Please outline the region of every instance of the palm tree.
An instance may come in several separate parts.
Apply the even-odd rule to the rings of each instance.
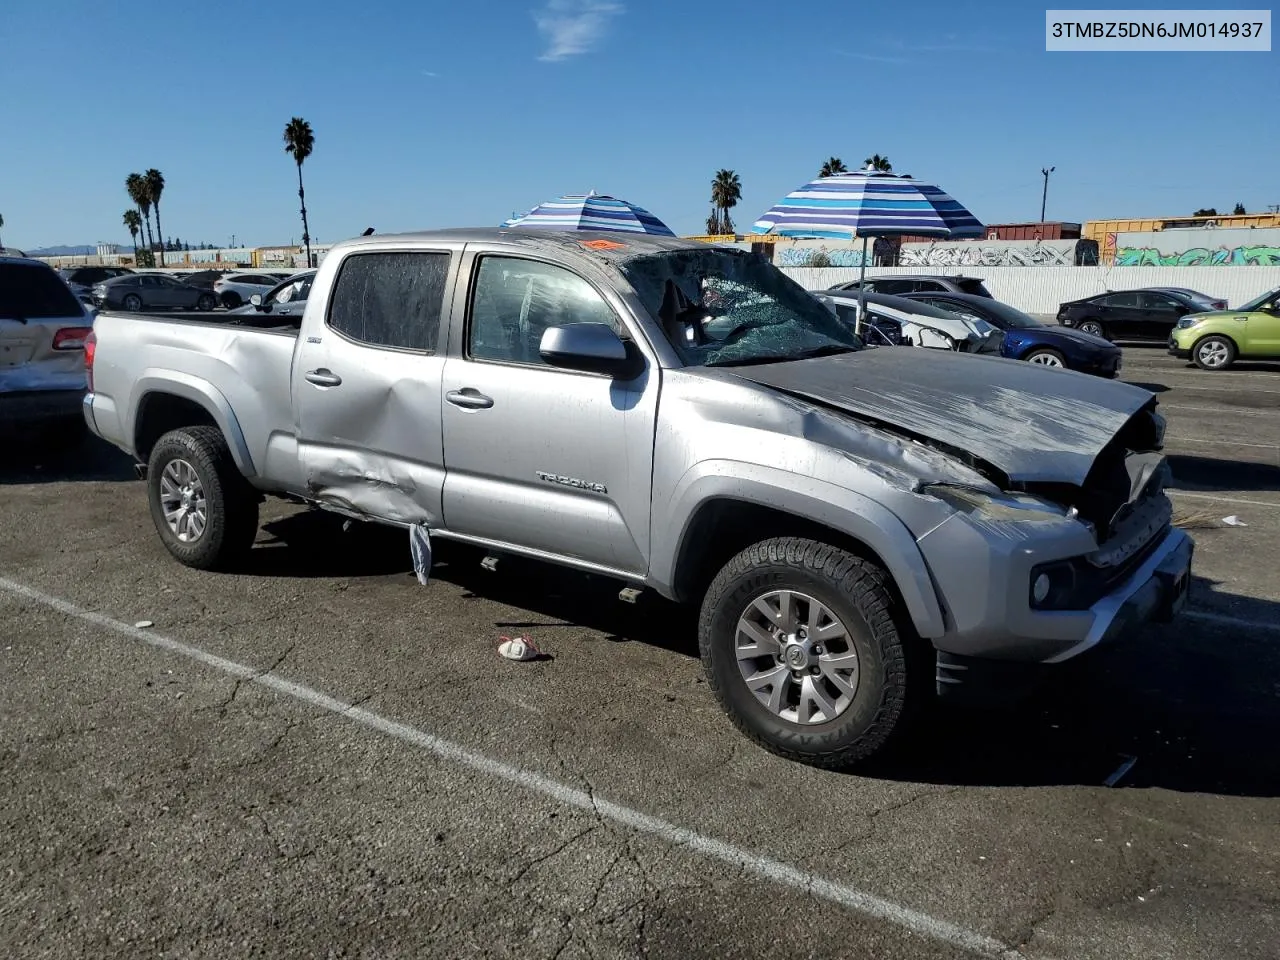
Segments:
[[[165,266],[165,246],[163,233],[160,220],[160,201],[165,185],[164,177],[158,169],[149,168],[144,175],[148,199],[155,210],[156,226],[156,232],[160,240],[160,265]]]
[[[303,228],[303,240],[306,250],[307,266],[312,266],[308,225],[302,174],[302,167],[305,160],[312,154],[314,146],[314,135],[310,124],[302,118],[295,117],[290,120],[285,129],[283,137],[286,151],[295,159],[298,172],[300,205]]]
[[[721,168],[716,174],[712,182],[712,192],[711,199],[716,211],[715,216],[721,233],[728,235],[736,232],[728,212],[741,198],[741,182],[735,171]]]
[[[124,224],[129,231],[133,241],[135,261],[136,261],[138,252],[137,238],[141,228],[141,217],[137,210],[133,209],[129,209],[124,211],[122,219]]]
[[[140,215],[144,221],[145,227],[146,247],[148,251],[152,250],[153,242],[150,225],[150,209],[151,203],[146,179],[142,174],[134,172],[128,175],[126,179],[126,191],[135,204]]]
[[[887,157],[875,154],[871,157],[867,158],[864,162],[871,170],[886,172],[892,172],[892,165]]]
[[[837,157],[830,157],[823,165],[820,171],[820,177],[830,177],[838,174],[847,172],[847,168],[841,159]]]

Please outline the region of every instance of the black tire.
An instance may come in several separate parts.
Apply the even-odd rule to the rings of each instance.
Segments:
[[[154,524],[166,548],[183,565],[202,570],[231,570],[251,549],[258,530],[260,497],[236,467],[221,431],[213,426],[193,426],[170,431],[158,440],[149,456],[147,477],[148,499]],[[202,532],[190,540],[182,541],[166,521],[161,500],[161,479],[166,466],[174,461],[184,461],[193,467],[204,493],[207,521]]]
[[[760,542],[739,553],[716,575],[703,600],[699,624],[700,655],[710,688],[739,730],[765,749],[792,760],[827,769],[845,769],[884,754],[897,743],[933,693],[920,656],[922,643],[904,623],[887,572],[869,561],[832,546],[807,539],[779,538]],[[850,648],[857,652],[859,676],[851,703],[831,721],[803,723],[783,718],[760,701],[748,687],[739,668],[736,652],[737,620],[759,598],[778,589],[791,589],[815,598],[843,622],[848,631]]]
[[[229,309],[235,309],[242,305],[242,299],[239,294],[232,291],[229,291],[222,294],[220,299],[223,306]]]
[[[196,304],[198,312],[210,312],[214,311],[217,305],[217,301],[215,295],[208,293],[200,295]]]
[[[1077,329],[1105,339],[1111,339],[1105,334],[1105,329],[1101,321],[1095,318],[1086,318],[1077,325]]]
[[[132,312],[137,312],[142,310],[143,306],[142,298],[136,294],[127,294],[122,301],[122,305],[124,310]]]
[[[1227,369],[1234,363],[1237,356],[1237,348],[1233,341],[1226,336],[1213,334],[1203,337],[1195,342],[1191,349],[1191,357],[1196,366],[1203,370],[1215,372]]]
[[[1062,353],[1054,349],[1041,347],[1030,350],[1022,357],[1024,361],[1053,368],[1067,369],[1066,361]]]

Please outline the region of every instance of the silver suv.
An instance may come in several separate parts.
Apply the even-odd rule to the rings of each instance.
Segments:
[[[78,428],[81,424],[81,402],[86,390],[84,344],[92,329],[93,311],[77,300],[66,282],[47,264],[33,259],[0,256],[0,424],[21,434],[35,434],[40,428],[60,421]]]

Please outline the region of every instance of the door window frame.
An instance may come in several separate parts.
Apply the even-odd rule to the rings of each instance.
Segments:
[[[450,355],[469,363],[516,368],[608,380],[616,379],[607,373],[573,370],[542,363],[472,356],[471,351],[471,335],[475,299],[482,262],[487,258],[524,261],[562,270],[586,284],[598,296],[617,322],[619,335],[624,343],[632,343],[641,352],[649,366],[654,366],[654,360],[645,349],[643,339],[636,336],[629,318],[608,295],[604,288],[569,265],[542,257],[532,256],[520,251],[508,251],[500,249],[469,250],[469,261],[465,292],[458,338],[450,344]]]
[[[360,348],[429,357],[445,357],[448,333],[461,254],[459,249],[445,246],[428,248],[416,247],[380,247],[353,250],[343,257],[332,279],[328,282],[324,318],[324,328],[347,343]],[[349,261],[361,256],[381,256],[393,254],[441,254],[450,258],[444,281],[438,326],[434,347],[425,348],[407,347],[367,342],[353,337],[334,326],[331,321],[332,312],[341,276]],[[312,277],[313,289],[318,274]]]

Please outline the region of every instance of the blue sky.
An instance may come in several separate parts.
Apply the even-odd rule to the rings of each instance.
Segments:
[[[1272,107],[1280,85],[1280,53],[1046,53],[1044,7],[1024,2],[844,4],[767,0],[527,0],[193,3],[175,0],[125,6],[90,0],[13,3],[0,12],[0,209],[5,243],[19,247],[129,240],[121,224],[126,173],[155,165],[169,182],[161,205],[166,234],[190,241],[283,243],[300,238],[294,165],[282,149],[281,134],[290,116],[303,116],[315,127],[316,152],[304,167],[312,232],[321,242],[343,239],[373,225],[380,233],[444,226],[493,224],[546,198],[593,189],[644,205],[682,234],[703,229],[714,170],[732,167],[743,182],[743,201],[732,213],[740,231],[834,154],[853,167],[875,152],[889,156],[896,170],[937,182],[987,223],[1037,219],[1043,167],[1052,165],[1047,218],[1068,220],[1189,214],[1200,206],[1261,210],[1280,201],[1280,135]]]

